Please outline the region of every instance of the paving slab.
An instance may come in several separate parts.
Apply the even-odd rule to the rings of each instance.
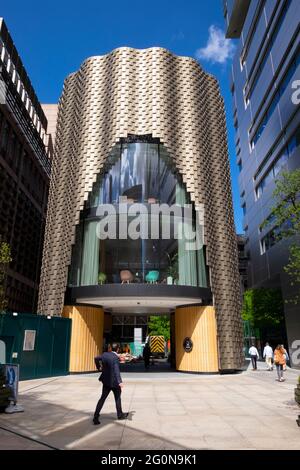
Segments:
[[[249,369],[240,374],[211,376],[163,372],[144,373],[123,372],[125,386],[122,393],[123,409],[129,412],[129,418],[124,421],[117,421],[113,394],[108,397],[103,409],[100,426],[94,426],[91,419],[101,392],[97,374],[72,375],[61,377],[19,382],[19,403],[25,407],[25,412],[11,415],[0,414],[0,449],[19,449],[34,450],[54,448],[65,449],[95,450],[155,449],[159,450],[186,449],[300,449],[300,429],[295,422],[300,411],[293,399],[298,372],[290,370],[285,373],[286,381],[280,384],[276,380],[276,373],[265,371],[265,364],[259,364],[259,372],[253,372]]]

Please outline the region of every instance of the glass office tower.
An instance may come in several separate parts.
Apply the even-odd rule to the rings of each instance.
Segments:
[[[233,62],[231,88],[233,100],[234,125],[236,129],[236,145],[237,163],[240,169],[239,182],[241,203],[244,213],[243,223],[246,237],[246,250],[249,258],[248,283],[249,287],[270,287],[281,288],[284,300],[294,297],[296,287],[292,285],[291,280],[283,269],[288,261],[288,252],[290,241],[284,240],[279,242],[275,236],[277,228],[269,217],[274,202],[272,196],[275,186],[275,181],[283,170],[293,171],[300,166],[300,107],[292,99],[294,81],[300,78],[300,37],[299,28],[300,12],[298,0],[269,0],[251,1],[225,0],[224,5],[224,14],[227,21],[227,38],[239,38],[237,49]],[[299,306],[286,302],[284,306],[289,349],[293,367],[299,367],[297,354],[293,363],[293,352],[297,349],[300,336]],[[261,227],[262,222],[269,218],[270,223],[266,228]]]

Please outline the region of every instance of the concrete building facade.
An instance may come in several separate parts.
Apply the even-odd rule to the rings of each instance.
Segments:
[[[0,17],[0,235],[2,240],[10,244],[12,260],[8,268],[5,290],[5,297],[8,303],[7,308],[12,311],[23,312],[36,312],[44,233],[50,172],[50,164],[52,144],[51,137],[47,135],[47,120],[4,21]]]

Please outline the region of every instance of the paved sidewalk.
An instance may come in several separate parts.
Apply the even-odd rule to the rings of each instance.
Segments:
[[[295,421],[300,411],[293,399],[298,372],[289,370],[286,374],[286,382],[280,383],[275,381],[276,373],[265,371],[265,364],[259,363],[259,370],[255,372],[249,370],[237,375],[216,375],[210,376],[173,373],[123,373],[123,379],[126,384],[122,398],[124,411],[130,411],[130,417],[125,421],[117,421],[113,396],[109,397],[104,407],[100,426],[94,426],[91,421],[95,405],[100,395],[100,385],[95,374],[91,375],[70,376],[21,382],[20,387],[19,403],[24,406],[26,412],[12,415],[0,414],[0,449],[107,449],[111,450],[136,449],[300,449],[300,430]]]

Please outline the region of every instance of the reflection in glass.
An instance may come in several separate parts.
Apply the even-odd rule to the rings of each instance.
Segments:
[[[106,163],[104,170],[100,173],[87,202],[87,207],[95,207],[100,204],[107,203],[117,204],[120,197],[126,197],[131,202],[135,202],[152,203],[157,202],[171,204],[175,203],[177,188],[183,188],[183,184],[179,175],[175,171],[174,165],[163,146],[159,144],[137,142],[133,143],[118,144],[114,148]]]

